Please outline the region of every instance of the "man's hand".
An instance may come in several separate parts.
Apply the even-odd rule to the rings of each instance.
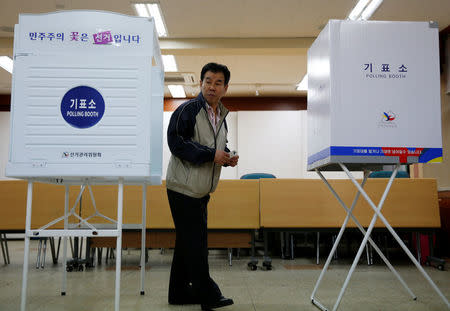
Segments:
[[[214,160],[215,163],[221,165],[228,164],[230,157],[228,153],[222,150],[216,150]]]
[[[238,163],[239,156],[237,155],[235,156],[234,156],[230,158],[229,159],[228,163],[227,164],[232,167],[235,167]]]

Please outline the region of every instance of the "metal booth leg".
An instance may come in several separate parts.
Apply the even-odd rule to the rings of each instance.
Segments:
[[[63,277],[62,278],[62,284],[61,295],[64,296],[66,295],[67,272],[67,245],[68,237],[64,235],[63,240],[63,246],[62,273]],[[64,230],[68,230],[68,224],[69,202],[69,186],[65,184],[64,215]]]
[[[347,212],[347,216],[340,231],[332,250],[321,274],[311,297],[313,303],[322,310],[326,310],[326,309],[314,296],[319,284],[322,277],[331,259],[333,253],[337,247],[337,244],[342,236],[343,231],[350,217],[351,217],[357,226],[365,237],[367,236],[367,240],[370,244],[377,252],[392,272],[397,278],[401,284],[402,284],[414,300],[416,297],[406,284],[402,278],[370,237],[351,212],[353,211],[355,205],[359,197],[360,193],[364,192],[362,189],[367,179],[369,172],[367,171],[365,172],[364,179],[362,183],[359,187],[354,201],[350,209],[347,208],[345,204],[340,198],[324,177],[318,169],[317,172],[329,189],[337,199],[341,205]],[[383,196],[387,196],[388,191],[390,186],[388,185]],[[334,310],[337,308],[338,304],[337,302]],[[360,247],[363,251],[364,246]],[[393,175],[397,174],[395,171]],[[357,184],[356,180],[353,182]],[[342,298],[342,295],[339,297]]]
[[[347,287],[349,283],[351,277],[354,271],[367,242],[374,227],[378,216],[377,212],[373,217],[366,232],[356,255],[342,287],[337,300],[333,308],[333,311],[337,310]],[[378,207],[375,208],[375,211],[380,211],[388,194],[393,182],[398,170],[398,164],[391,176],[387,186],[379,203]],[[362,187],[360,191],[364,195]],[[353,176],[348,175],[353,180]]]
[[[142,192],[142,221],[141,242],[141,256],[140,260],[141,276],[141,284],[140,295],[145,295],[144,283],[145,281],[145,274],[146,252],[146,214],[147,186],[144,182]]]
[[[117,252],[116,261],[116,271],[115,292],[115,311],[119,311],[120,305],[120,297],[121,265],[122,241],[122,235],[123,201],[123,178],[119,178],[118,191],[118,200],[117,223],[117,235],[116,248]]]
[[[23,273],[22,287],[21,298],[21,311],[25,311],[26,307],[27,284],[28,280],[28,269],[30,238],[31,222],[32,202],[32,198],[33,182],[30,180],[28,181],[27,196],[26,218],[25,237],[24,256]]]
[[[115,223],[115,221],[100,213],[96,210],[95,214],[85,219],[73,213],[73,212],[81,197],[87,185],[91,194],[93,204],[95,209],[95,204],[90,186],[87,182],[83,184],[72,210],[69,213],[69,186],[65,184],[65,197],[64,216],[58,218],[44,226],[36,230],[31,230],[32,202],[32,196],[33,184],[32,179],[28,181],[25,240],[23,276],[21,299],[21,311],[25,311],[26,305],[27,285],[28,277],[30,238],[35,236],[41,238],[52,238],[55,236],[63,237],[63,270],[61,295],[66,295],[67,268],[67,250],[68,246],[67,239],[72,236],[87,237],[92,235],[96,235],[116,237],[116,248],[118,252],[116,259],[115,305],[115,311],[119,311],[120,301],[121,256],[122,242],[123,204],[123,196],[124,182],[123,178],[119,178],[118,191],[117,222],[117,228],[113,230],[98,230],[87,221],[94,216],[100,216]],[[82,222],[90,229],[69,230],[68,219],[69,215],[73,215],[80,220],[79,226]],[[64,230],[46,230],[50,227],[61,220],[64,220]],[[52,244],[52,253],[54,250],[54,245]],[[142,225],[145,229],[145,220]],[[45,253],[45,242],[43,246]]]
[[[334,242],[333,246],[328,256],[323,268],[321,272],[311,295],[311,302],[319,308],[323,310],[327,310],[327,308],[322,305],[315,297],[316,293],[324,275],[327,270],[330,263],[332,259],[345,230],[345,228],[349,220],[351,213],[356,205],[359,198],[359,193],[357,193],[355,197],[351,206],[350,210],[347,210],[347,215],[342,225],[337,237]],[[335,196],[337,195],[326,180],[325,178],[319,170],[315,170],[328,187]],[[365,174],[362,184],[363,187],[367,179],[367,174]],[[341,199],[337,196],[338,200]],[[342,205],[343,201],[341,204]]]
[[[378,209],[373,202],[367,194],[359,185],[356,181],[353,176],[343,164],[339,164],[353,182],[353,183],[361,193],[374,211],[376,215],[375,216],[379,217],[389,231],[411,260],[436,292],[442,299],[450,310],[450,303],[440,290],[428,275],[414,256],[391,226],[384,216],[380,213],[381,205]],[[392,175],[394,176],[399,167],[398,163]]]

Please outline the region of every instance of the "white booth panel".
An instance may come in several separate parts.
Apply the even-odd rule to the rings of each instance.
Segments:
[[[20,57],[16,58],[15,87],[22,91],[15,93],[15,101],[19,104],[14,107],[13,124],[15,130],[12,137],[13,162],[23,163],[44,158],[48,163],[63,164],[71,157],[64,157],[62,153],[87,152],[101,153],[101,157],[74,157],[74,161],[92,164],[115,161],[120,153],[119,158],[137,163],[148,162],[150,150],[144,147],[150,139],[149,120],[151,103],[139,104],[148,100],[148,86],[151,82],[142,64],[145,58],[112,58],[121,65],[111,67],[111,58],[91,57],[87,60],[82,57],[72,57],[71,68],[67,68],[67,59],[62,56],[46,56],[32,57]],[[105,102],[104,114],[97,124],[89,128],[77,128],[67,122],[61,110],[61,99],[71,89],[80,85],[89,86],[99,91]],[[89,109],[88,103],[74,103],[73,108],[78,104],[78,109],[66,111],[66,115],[75,111],[83,113],[98,113],[93,109]],[[112,76],[109,69],[115,69],[126,68],[128,73]],[[130,93],[125,96],[116,95],[121,88],[125,89]],[[134,81],[126,87],[121,86],[123,81]],[[79,68],[83,66],[91,68],[86,72]],[[45,72],[45,68],[52,68],[51,72]],[[110,99],[122,99],[116,103]]]
[[[150,133],[151,131],[151,146],[150,150],[151,168],[151,174],[152,184],[160,184],[162,180],[163,164],[163,117],[164,119],[163,105],[153,104],[151,106],[151,115],[152,117]],[[152,103],[164,103],[164,73],[160,68],[154,67],[152,69]]]
[[[369,142],[371,146],[396,147],[400,146],[438,148],[442,148],[441,131],[439,59],[437,29],[429,27],[429,23],[407,22],[378,22],[374,23],[342,23],[340,27],[340,61],[337,69],[339,78],[335,77],[340,85],[340,100],[336,100],[332,106],[334,120],[338,123],[339,131],[333,131],[335,145],[344,146],[351,144],[362,147]],[[396,118],[388,124],[385,120],[385,112]],[[355,126],[365,130],[355,134]]]
[[[15,28],[14,51],[15,62],[12,89],[10,158],[6,171],[7,176],[25,178],[34,177],[48,182],[51,177],[76,182],[88,178],[101,182],[115,182],[120,176],[127,182],[144,182],[160,184],[162,175],[162,143],[163,87],[164,73],[153,19],[141,18],[114,13],[95,11],[65,11],[46,14],[21,14]]]
[[[370,163],[378,165],[400,163],[414,163],[441,162],[442,156],[440,101],[439,61],[438,27],[434,23],[422,22],[398,22],[331,20],[308,50],[308,170],[319,167],[338,168],[334,164],[338,162],[347,163],[357,170],[358,164]]]
[[[75,10],[73,11],[63,11],[41,14],[19,14],[19,22],[16,26],[14,47],[15,53],[56,54],[70,54],[99,53],[106,57],[117,55],[145,55],[150,56],[158,54],[155,50],[157,43],[153,20],[144,17],[130,16],[117,13],[100,11]]]

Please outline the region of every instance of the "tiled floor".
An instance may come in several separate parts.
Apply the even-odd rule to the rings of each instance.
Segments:
[[[294,260],[273,259],[273,271],[260,270],[252,271],[247,270],[248,256],[233,261],[233,266],[229,267],[225,251],[212,251],[210,255],[210,268],[212,276],[220,286],[225,296],[233,298],[236,303],[232,306],[222,309],[226,311],[319,310],[310,302],[310,296],[320,272],[314,262],[314,258],[301,258]],[[114,310],[115,273],[113,260],[85,271],[68,273],[67,288],[67,295],[63,297],[60,293],[62,281],[62,265],[60,260],[58,265],[52,265],[49,250],[47,252],[47,261],[44,269],[35,269],[37,242],[32,240],[31,245],[27,302],[27,310],[71,310],[75,311],[92,310],[98,311]],[[394,264],[411,289],[418,297],[417,301],[413,301],[388,269],[383,265],[368,266],[361,262],[354,274],[338,310],[421,310],[448,310],[441,299],[412,264],[404,262]],[[124,250],[122,264],[120,310],[174,310],[200,310],[199,305],[179,306],[168,305],[167,300],[168,283],[172,251],[168,250],[162,255],[157,249],[151,251],[145,279],[145,296],[139,295],[140,287],[140,271],[135,269],[139,262],[139,250]],[[19,311],[22,281],[23,257],[23,241],[10,241],[9,245],[11,261],[10,265],[3,265],[3,258],[0,258],[0,311]],[[350,262],[347,260],[338,262],[334,261],[322,282],[317,294],[322,303],[331,307],[338,295],[340,287],[350,266]],[[440,271],[426,266],[426,270],[447,298],[450,299],[450,271]]]

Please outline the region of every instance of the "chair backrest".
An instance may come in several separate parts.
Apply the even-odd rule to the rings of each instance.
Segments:
[[[390,178],[393,172],[391,171],[374,171],[376,172],[372,172],[369,174],[369,178]],[[396,177],[397,178],[408,178],[410,177],[407,171],[398,171]]]
[[[264,173],[252,173],[248,174],[242,175],[240,179],[253,179],[270,178],[276,178],[276,176],[272,174]]]

